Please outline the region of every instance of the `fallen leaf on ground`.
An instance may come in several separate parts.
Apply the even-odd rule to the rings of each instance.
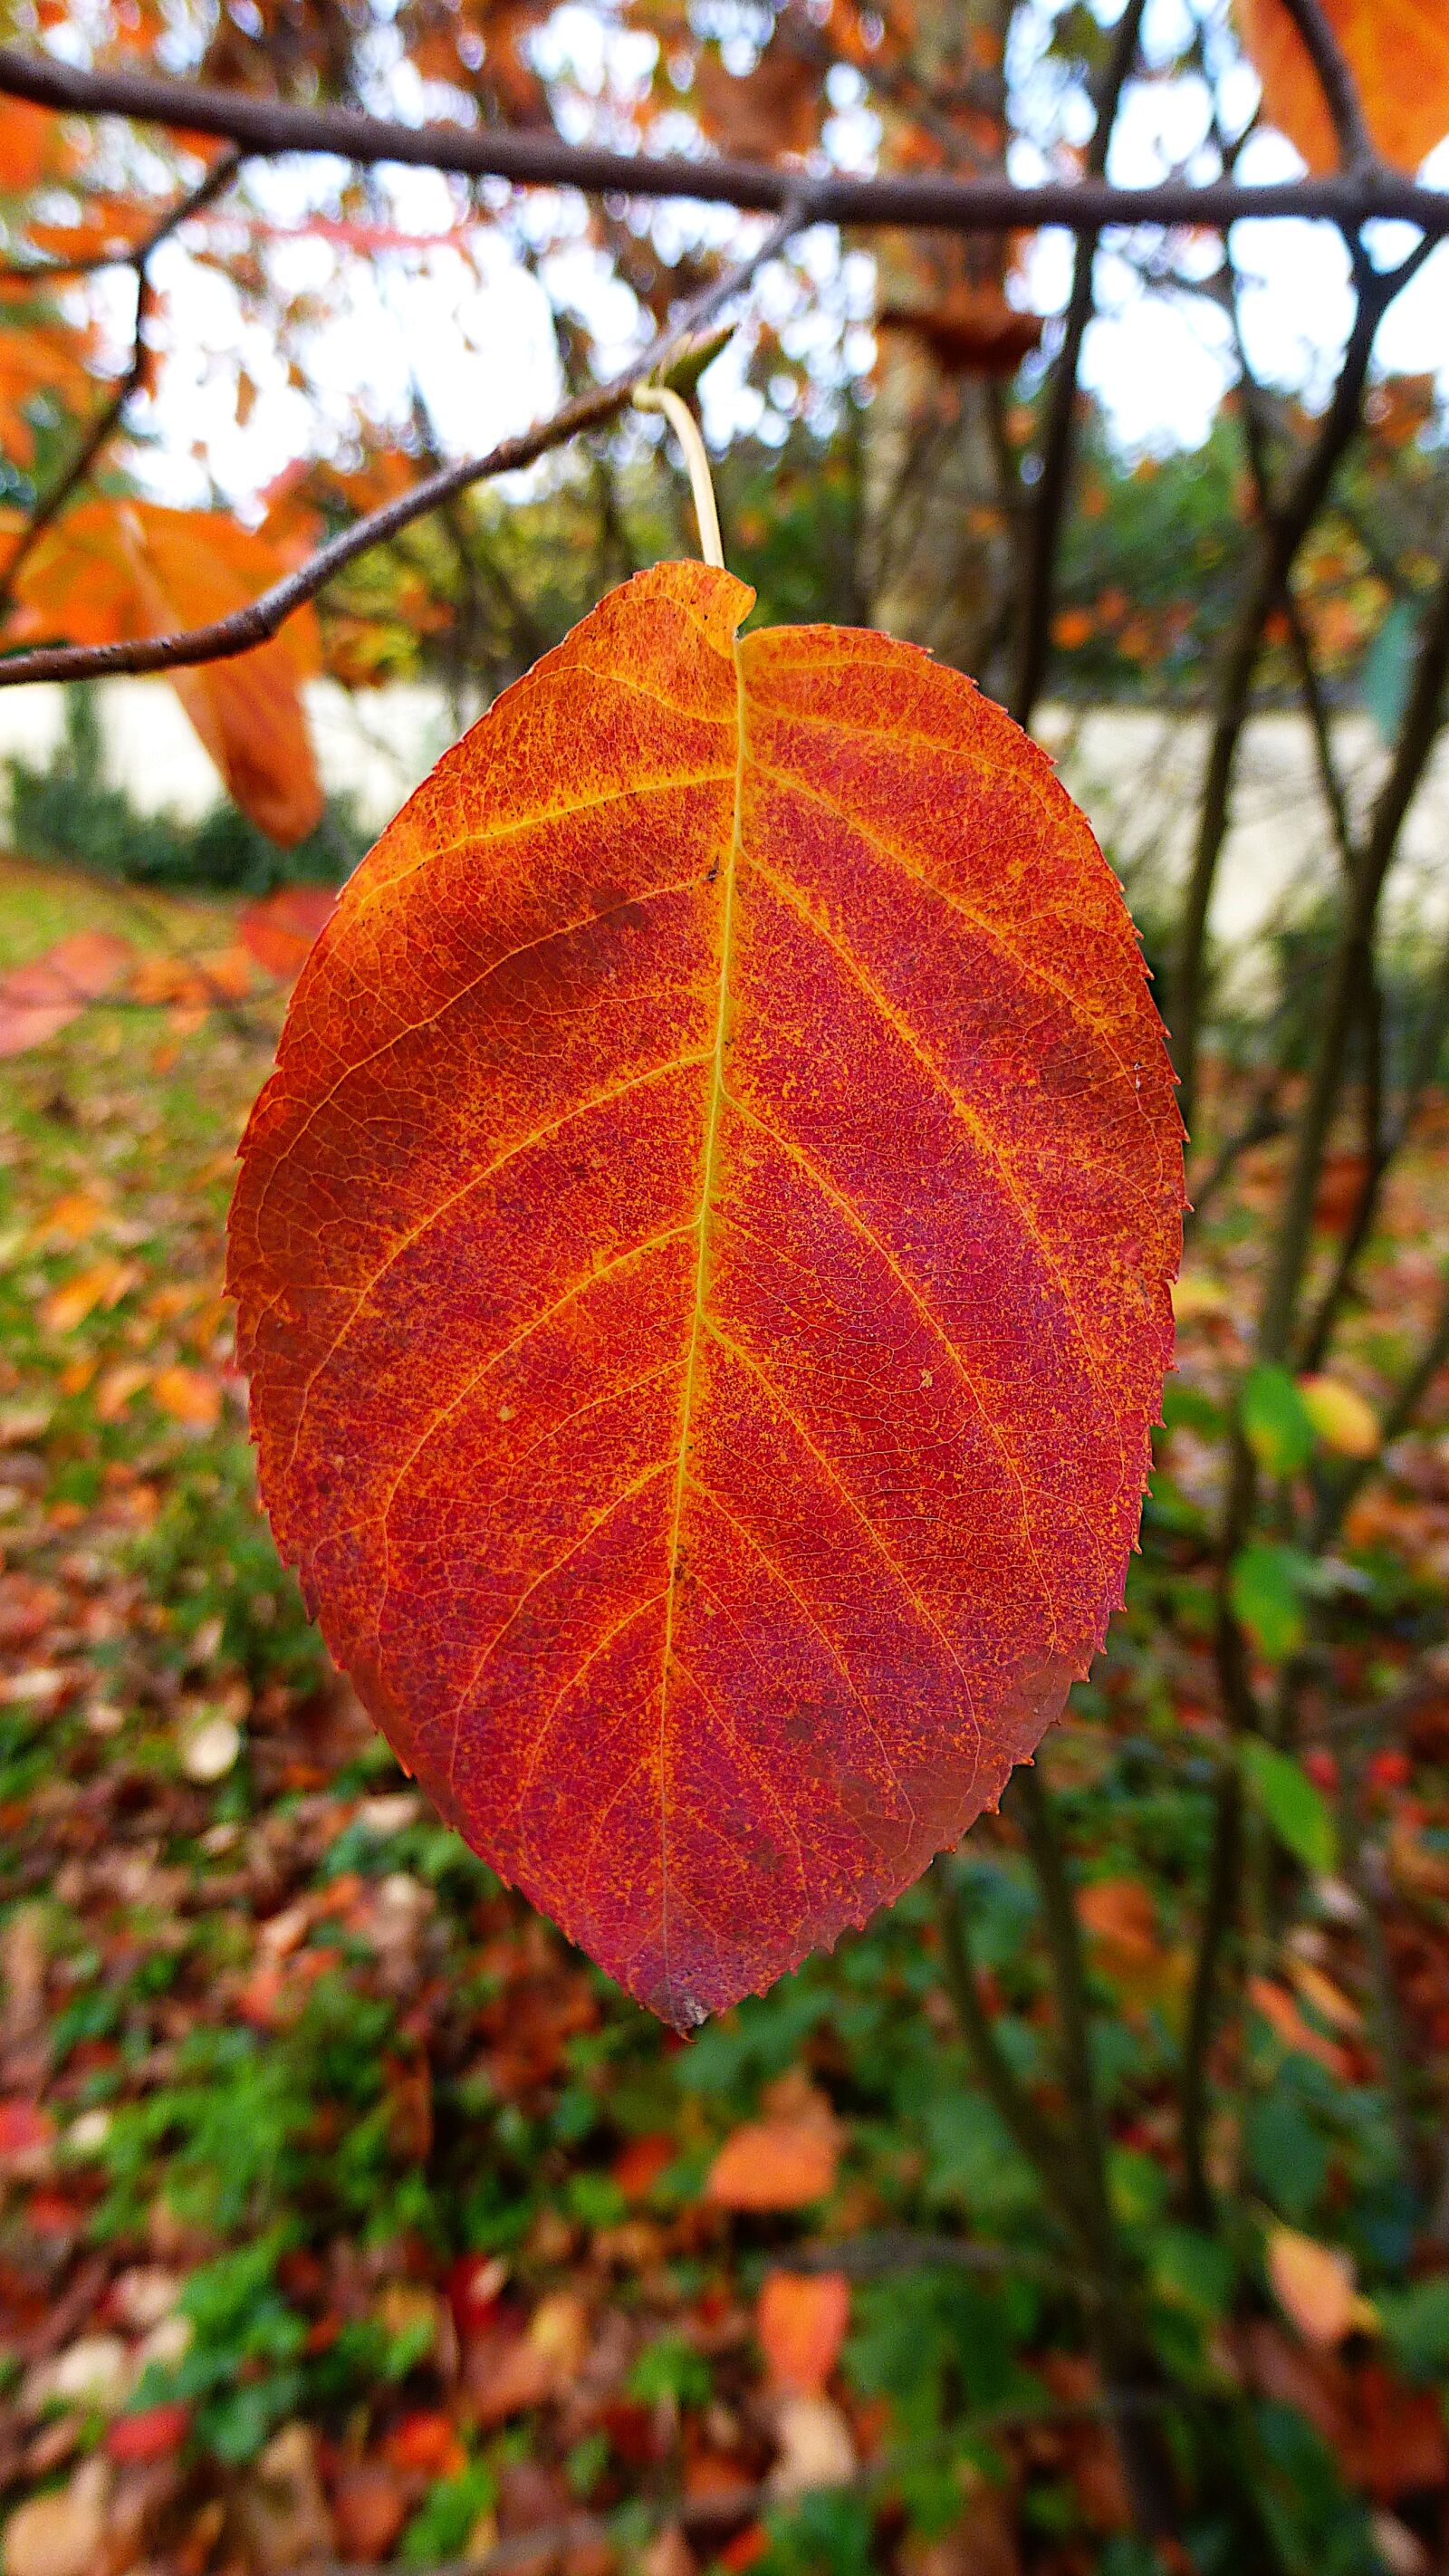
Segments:
[[[238,935],[246,950],[269,973],[280,981],[291,982],[296,978],[321,931],[337,906],[335,890],[317,885],[300,884],[281,888],[247,907],[238,919]]]
[[[838,2357],[849,2323],[851,2297],[849,2281],[841,2272],[804,2274],[777,2269],[766,2276],[756,2307],[755,2331],[766,2363],[767,2380],[772,2387],[812,2395],[822,2394]]]
[[[108,932],[86,929],[61,939],[45,954],[0,976],[0,1057],[15,1056],[54,1037],[80,1015],[87,1006],[114,989],[135,959],[128,941]]]

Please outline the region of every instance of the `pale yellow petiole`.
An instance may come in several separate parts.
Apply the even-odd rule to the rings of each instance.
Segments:
[[[724,561],[719,522],[706,448],[698,425],[683,398],[667,387],[641,384],[634,388],[632,399],[635,409],[663,414],[675,432],[687,462],[699,534],[701,557],[706,564],[723,569]]]

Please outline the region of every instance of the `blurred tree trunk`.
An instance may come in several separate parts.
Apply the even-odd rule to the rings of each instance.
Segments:
[[[1000,239],[882,233],[878,238],[876,393],[864,426],[862,580],[874,625],[929,647],[944,660],[983,679],[1003,647],[1011,568],[1004,494],[1001,382],[1033,338],[1028,317],[1010,312],[1002,293],[1007,247]],[[997,101],[1011,0],[923,0],[912,45],[896,78],[896,101],[883,101],[882,169],[973,171],[1002,164],[1005,125]]]

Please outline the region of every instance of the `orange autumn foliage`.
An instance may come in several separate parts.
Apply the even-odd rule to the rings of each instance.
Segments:
[[[102,496],[81,503],[45,534],[22,564],[14,585],[18,606],[7,633],[13,641],[62,638],[85,646],[148,637],[206,624],[248,604],[286,569],[260,537],[217,512],[177,511],[139,500]],[[314,830],[324,807],[299,686],[320,667],[315,618],[309,606],[290,619],[279,635],[242,656],[169,674],[193,725],[239,806],[273,839],[288,846]]]
[[[1449,14],[1441,0],[1321,0],[1321,5],[1356,82],[1366,125],[1378,153],[1393,165],[1411,172],[1449,131]],[[1282,0],[1235,0],[1242,41],[1262,81],[1264,117],[1288,137],[1313,172],[1326,172],[1338,167],[1339,153],[1329,108],[1310,57]]]

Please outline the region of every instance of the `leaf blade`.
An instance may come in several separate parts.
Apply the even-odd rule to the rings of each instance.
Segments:
[[[750,594],[725,573],[667,564],[615,592],[448,756],[351,881],[300,978],[278,1068],[248,1130],[230,1256],[269,1509],[341,1661],[444,1813],[641,1998],[685,2028],[859,1920],[961,1831],[1038,1739],[1119,1599],[1166,1354],[1181,1194],[1179,1127],[1130,923],[1094,843],[1034,749],[962,679],[886,638],[792,629],[734,644]]]

